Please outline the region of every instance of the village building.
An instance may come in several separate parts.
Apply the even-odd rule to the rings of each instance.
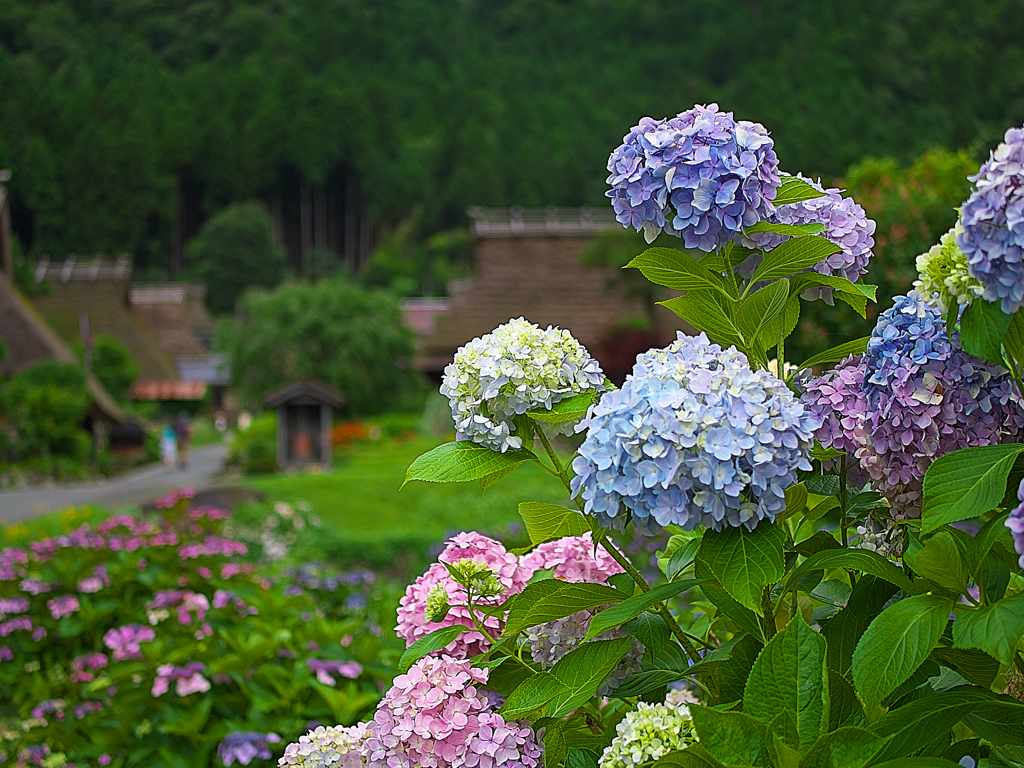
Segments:
[[[649,312],[642,298],[626,291],[617,269],[604,266],[586,266],[580,258],[589,241],[604,231],[622,230],[610,211],[585,208],[491,209],[473,207],[468,212],[472,220],[474,278],[449,282],[447,300],[407,300],[403,305],[407,323],[420,333],[414,367],[438,379],[460,346],[517,316],[544,327],[551,325],[567,329],[604,364],[613,357],[622,377],[637,353],[674,339],[676,329],[689,328],[667,310],[657,311],[651,327],[623,337],[627,350],[609,342],[609,330],[647,319]],[[616,361],[621,358],[627,361],[627,366]]]

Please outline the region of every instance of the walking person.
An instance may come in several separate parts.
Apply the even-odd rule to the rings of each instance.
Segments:
[[[174,426],[168,423],[164,425],[161,431],[160,444],[160,452],[162,464],[169,471],[174,469],[177,459],[177,438]]]
[[[189,445],[192,432],[187,413],[183,411],[178,414],[174,427],[174,431],[177,439],[179,467],[183,470],[187,468],[189,449]]]

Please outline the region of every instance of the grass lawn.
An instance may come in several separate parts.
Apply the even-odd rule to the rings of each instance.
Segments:
[[[528,501],[568,504],[568,494],[557,479],[536,465],[528,462],[482,494],[477,483],[437,484],[414,482],[399,490],[410,461],[441,442],[418,437],[405,440],[385,439],[361,443],[335,454],[335,466],[328,474],[246,476],[242,484],[268,494],[269,501],[308,502],[324,524],[314,535],[299,541],[298,548],[310,547],[310,557],[321,551],[327,556],[344,560],[366,559],[381,565],[397,555],[419,551],[441,540],[447,532],[462,530],[501,533],[520,522],[517,510],[519,502]]]

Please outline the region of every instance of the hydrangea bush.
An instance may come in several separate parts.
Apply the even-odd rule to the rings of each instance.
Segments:
[[[232,521],[225,510],[190,506],[190,492],[180,492],[161,500],[156,514],[141,517],[121,515],[78,525],[59,535],[0,549],[0,766],[247,765],[279,755],[284,746],[317,724],[356,720],[372,710],[395,671],[386,661],[394,638],[381,624],[379,587],[372,571],[333,572],[311,565],[286,572],[250,558],[245,544],[225,535]]]
[[[1021,400],[1024,326],[1016,311],[1024,301],[1018,234],[1024,130],[1012,129],[979,174],[958,226],[918,260],[916,291],[881,309],[873,333],[799,361],[786,360],[786,343],[807,300],[840,300],[865,316],[876,291],[860,282],[872,257],[874,223],[842,191],[781,171],[768,130],[709,105],[663,119],[642,118],[609,157],[609,197],[623,226],[680,237],[682,248],[651,247],[629,262],[653,283],[683,293],[662,303],[697,331],[639,356],[621,389],[613,389],[592,366],[590,386],[564,390],[564,398],[495,378],[496,365],[527,372],[532,365],[481,339],[465,349],[490,349],[485,365],[452,364],[443,390],[462,419],[456,439],[417,458],[406,481],[477,481],[484,490],[526,462],[538,463],[565,483],[567,505],[520,504],[531,546],[518,552],[476,538],[473,552],[448,551],[405,593],[397,629],[408,645],[399,668],[411,670],[368,722],[358,759],[374,765],[482,765],[735,767],[1024,766],[1024,570],[1024,404]],[[667,535],[653,580],[638,568],[620,537],[628,532],[639,538]],[[502,719],[486,735],[491,752],[474,751],[481,729],[468,712]],[[453,679],[452,691],[424,682],[443,667]],[[521,318],[483,338],[502,340],[525,322]],[[541,366],[551,361],[546,344],[528,346]],[[458,748],[444,745],[462,727]],[[513,388],[523,399],[507,407]]]

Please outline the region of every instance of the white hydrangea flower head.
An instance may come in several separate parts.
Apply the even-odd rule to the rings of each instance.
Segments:
[[[967,259],[957,244],[956,239],[963,231],[962,224],[958,221],[955,226],[941,237],[939,243],[931,247],[929,251],[917,257],[916,263],[919,279],[914,282],[914,290],[922,299],[936,304],[944,314],[953,302],[960,306],[968,304],[984,293],[984,287],[981,282],[970,274]]]
[[[610,746],[605,749],[599,760],[599,768],[632,768],[641,764],[656,761],[671,752],[683,750],[697,739],[687,706],[640,702],[636,710],[628,713],[616,727],[616,734]]]
[[[598,363],[568,331],[550,326],[545,330],[521,317],[499,326],[491,333],[473,340],[458,350],[453,361],[446,367],[440,392],[449,399],[458,439],[472,441],[496,451],[519,450],[524,446],[522,436],[515,433],[514,418],[534,409],[549,409],[561,400],[588,391],[600,394],[607,390],[605,376]],[[546,426],[567,436],[573,433],[573,421]]]
[[[360,723],[354,726],[344,727],[338,726],[320,727],[300,737],[298,742],[288,745],[278,763],[280,767],[291,766],[298,768],[364,768],[366,764],[366,744],[368,723]]]

